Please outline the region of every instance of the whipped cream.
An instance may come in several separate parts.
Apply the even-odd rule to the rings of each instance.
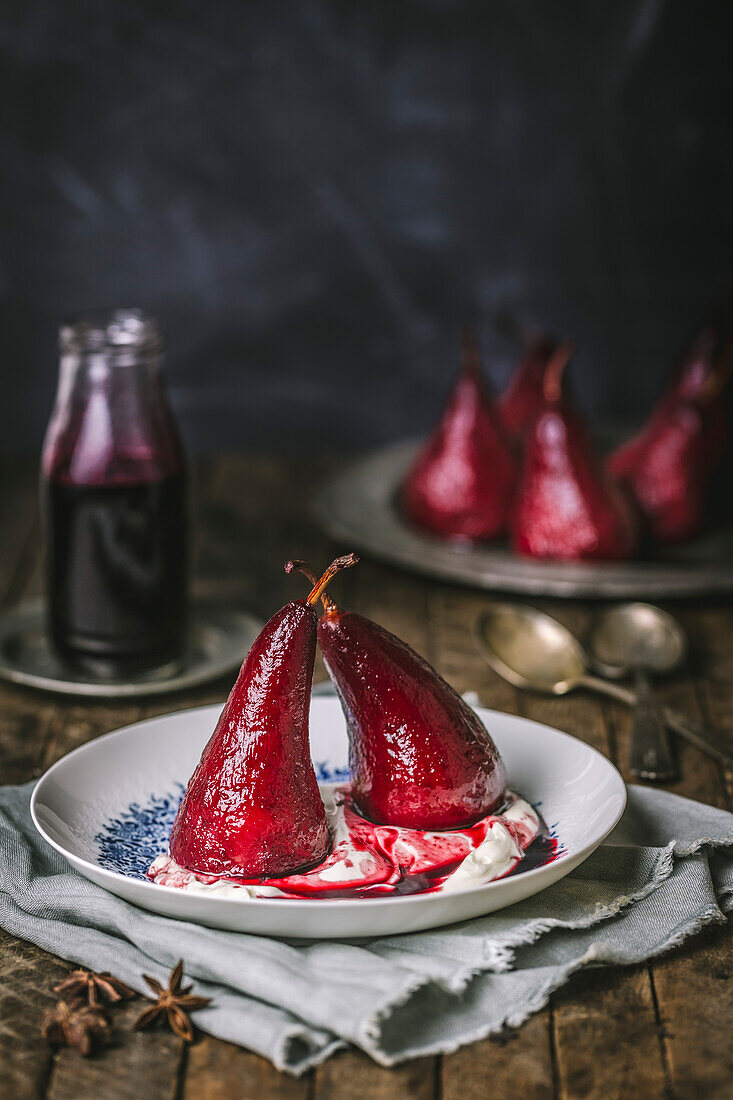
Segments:
[[[238,898],[372,897],[429,891],[459,891],[485,884],[510,872],[523,857],[526,850],[541,831],[540,817],[529,803],[508,790],[503,809],[462,830],[433,832],[376,824],[362,817],[350,801],[348,787],[324,785],[321,789],[332,839],[332,851],[323,863],[308,872],[265,880],[235,881],[197,873],[180,866],[167,853],[156,858],[146,874],[154,883],[183,889],[196,894]]]
[[[491,823],[486,837],[477,848],[470,853],[453,873],[448,876],[442,886],[443,891],[459,891],[483,884],[507,873],[522,857],[522,851],[508,829],[500,821]]]

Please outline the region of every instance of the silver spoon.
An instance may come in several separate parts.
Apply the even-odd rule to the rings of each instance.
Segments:
[[[630,769],[633,775],[642,779],[667,782],[676,778],[677,772],[671,743],[662,713],[654,697],[649,674],[670,672],[681,664],[687,652],[687,641],[681,626],[673,617],[655,606],[639,602],[608,606],[595,614],[586,638],[588,648],[597,668],[612,676],[633,674],[637,698],[633,710],[630,737]]]
[[[636,704],[636,695],[621,685],[591,674],[589,657],[576,637],[565,627],[546,613],[526,605],[501,602],[496,602],[487,606],[478,616],[474,625],[474,638],[480,652],[492,668],[507,681],[522,689],[556,695],[563,695],[578,688],[584,688],[610,696],[630,705]],[[710,732],[678,713],[665,708],[663,714],[668,726],[698,748],[728,765],[733,765],[733,743],[719,734]]]

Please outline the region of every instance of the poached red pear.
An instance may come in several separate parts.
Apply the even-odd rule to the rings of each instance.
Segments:
[[[496,404],[506,435],[519,449],[523,448],[525,440],[533,424],[543,405],[543,380],[547,364],[557,346],[555,342],[544,336],[532,335],[527,338],[524,352],[506,388]]]
[[[562,375],[573,349],[566,343],[556,350],[545,369],[542,406],[528,439],[512,524],[512,544],[519,553],[540,558],[562,560],[618,560],[630,557],[636,546],[636,524],[632,506],[604,468],[594,449],[581,417],[563,393]]]
[[[501,535],[506,529],[516,477],[515,461],[502,433],[502,429],[481,377],[477,344],[472,334],[466,332],[463,339],[462,365],[457,382],[436,430],[421,451],[404,479],[401,491],[401,504],[405,516],[418,527],[444,537],[474,540],[487,540]]]
[[[367,618],[340,608],[325,596],[325,612],[318,622],[318,642],[344,711],[349,732],[352,796],[360,812],[377,823],[427,830],[444,830],[469,826],[493,811],[503,799],[506,779],[503,762],[489,734],[479,717],[437,671],[401,639]],[[302,562],[290,563],[312,577],[312,570]]]
[[[311,761],[309,745],[309,707],[316,646],[316,617],[314,606],[335,572],[356,562],[353,554],[335,560],[306,599],[289,602],[267,622],[250,649],[212,735],[187,786],[171,832],[170,854],[178,864],[194,872],[231,878],[280,877],[318,864],[329,854],[331,843],[324,807]]]
[[[638,504],[647,534],[661,544],[682,543],[700,533],[707,515],[711,484],[724,459],[727,448],[728,415],[723,393],[730,367],[730,347],[722,352],[719,332],[711,326],[699,331],[685,350],[680,368],[638,434],[617,449],[608,459],[608,468],[627,488]]]

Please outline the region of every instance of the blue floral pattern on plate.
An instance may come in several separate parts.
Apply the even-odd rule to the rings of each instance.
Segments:
[[[152,793],[146,803],[133,802],[116,817],[109,818],[94,838],[98,848],[99,863],[103,868],[146,882],[146,871],[155,858],[166,851],[171,830],[185,787],[179,783],[176,791],[162,796]],[[314,767],[319,783],[335,783],[348,781],[349,776],[348,769],[334,767],[328,760],[314,762]]]
[[[176,792],[161,796],[152,794],[146,803],[133,802],[117,817],[109,818],[94,838],[99,850],[98,859],[103,868],[146,882],[146,871],[155,858],[167,850],[169,836],[184,789],[184,784],[178,784]]]

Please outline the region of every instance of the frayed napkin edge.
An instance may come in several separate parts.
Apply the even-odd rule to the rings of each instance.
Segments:
[[[632,894],[621,895],[608,905],[598,907],[590,914],[580,920],[569,922],[556,918],[537,921],[513,937],[508,933],[503,944],[487,944],[487,964],[462,969],[451,979],[420,978],[404,987],[395,998],[363,1023],[357,1045],[382,1066],[390,1066],[404,1060],[383,1055],[378,1045],[387,1022],[397,1009],[405,1005],[415,994],[432,985],[454,995],[461,995],[476,976],[488,972],[503,973],[511,971],[517,949],[530,945],[547,932],[559,929],[571,931],[589,927],[612,918],[651,894],[668,880],[674,869],[676,858],[682,859],[698,853],[707,845],[733,845],[733,835],[724,839],[704,838],[680,850],[674,840],[661,852],[650,881]],[[436,1044],[410,1057],[439,1053],[450,1053],[469,1043],[495,1033],[505,1025],[517,1027],[546,1003],[551,992],[565,983],[575,971],[593,963],[596,950],[595,946],[560,975],[559,980],[547,991],[540,990],[529,1002],[531,1007],[516,1018],[508,1016],[498,1025],[480,1029],[471,1037],[463,1038],[453,1047]],[[675,947],[711,923],[724,923],[726,918],[717,904],[704,911],[677,931],[663,947],[644,957],[651,958]],[[632,964],[600,961],[599,966]]]
[[[634,966],[649,959],[657,958],[672,950],[710,925],[726,923],[726,918],[718,906],[711,906],[682,925],[666,942],[639,959],[620,960],[610,956],[606,959],[598,959],[599,946],[594,944],[578,959],[569,964],[561,972],[555,971],[551,979],[541,984],[520,1012],[509,1013],[499,1021],[479,1027],[455,1040],[436,1041],[406,1054],[389,1055],[377,1046],[383,1035],[383,1028],[391,1012],[405,1004],[409,997],[404,995],[387,1008],[381,1010],[365,1023],[358,1047],[378,1064],[387,1068],[418,1058],[453,1053],[465,1046],[499,1033],[505,1026],[517,1028],[547,1004],[552,993],[563,986],[575,972],[595,965],[599,968]]]

